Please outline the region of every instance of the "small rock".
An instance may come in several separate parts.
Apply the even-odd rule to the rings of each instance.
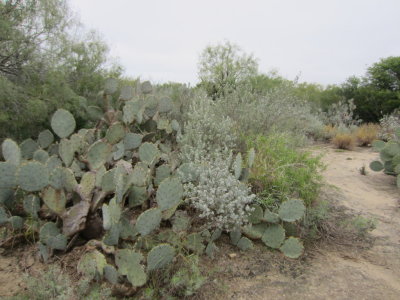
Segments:
[[[230,256],[228,257],[232,259],[237,257],[237,254],[235,253],[231,253],[227,255]]]

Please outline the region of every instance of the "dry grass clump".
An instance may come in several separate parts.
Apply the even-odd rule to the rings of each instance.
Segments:
[[[358,145],[362,146],[366,146],[370,145],[373,141],[377,139],[380,127],[379,125],[371,123],[367,123],[369,124],[364,124],[359,127],[358,128],[355,132],[355,136],[357,140]]]
[[[353,150],[356,144],[356,139],[354,135],[349,133],[337,133],[333,139],[332,138],[332,142],[338,149]]]

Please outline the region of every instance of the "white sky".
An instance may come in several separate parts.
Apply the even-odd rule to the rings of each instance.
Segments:
[[[199,54],[208,45],[228,40],[239,45],[247,53],[252,54],[259,60],[259,70],[266,73],[272,69],[278,70],[280,74],[290,79],[300,74],[300,81],[305,81],[326,84],[341,83],[351,75],[362,76],[368,66],[382,58],[389,56],[400,56],[400,0],[241,0],[93,0],[70,0],[71,6],[86,27],[99,31],[111,48],[111,55],[117,57],[125,69],[126,75],[161,82],[173,81],[193,84],[197,82],[197,66]]]

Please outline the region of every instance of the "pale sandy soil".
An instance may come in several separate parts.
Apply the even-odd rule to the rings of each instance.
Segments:
[[[360,215],[378,220],[377,227],[372,233],[372,242],[351,246],[344,246],[326,243],[322,243],[306,253],[303,258],[295,261],[282,258],[282,254],[269,252],[261,245],[251,252],[241,253],[228,245],[221,246],[221,257],[210,263],[210,271],[217,274],[211,283],[207,284],[201,293],[194,298],[209,299],[339,299],[378,299],[382,300],[400,299],[400,226],[399,191],[394,184],[394,177],[370,171],[367,164],[377,158],[377,154],[366,148],[359,148],[354,151],[339,152],[331,147],[324,145],[314,149],[314,153],[323,153],[327,168],[323,174],[328,184],[337,188],[326,188],[324,194],[326,199],[344,206],[351,214]],[[34,275],[42,268],[36,261],[33,248],[22,250],[13,256],[0,254],[0,298],[14,294],[23,288],[21,275],[25,272]],[[359,170],[364,164],[367,168],[367,176],[360,175]],[[227,257],[232,251],[236,254],[235,258]]]
[[[314,149],[315,153],[324,153],[323,161],[328,165],[323,174],[328,184],[335,186],[328,194],[328,200],[334,198],[341,205],[345,206],[353,214],[373,218],[378,221],[376,229],[371,232],[374,242],[368,247],[340,247],[340,245],[321,245],[321,249],[312,251],[303,261],[274,263],[274,258],[263,253],[261,249],[256,249],[254,255],[260,259],[246,259],[244,255],[232,260],[227,259],[219,265],[224,269],[220,278],[221,292],[214,298],[235,299],[327,299],[400,299],[400,226],[399,191],[394,184],[395,178],[381,173],[372,172],[368,167],[369,163],[377,158],[377,154],[366,148],[358,148],[354,151],[339,152],[331,147],[324,145]],[[360,175],[359,169],[365,164],[367,171],[367,176]]]

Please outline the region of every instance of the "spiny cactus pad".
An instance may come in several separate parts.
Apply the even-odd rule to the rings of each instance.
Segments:
[[[191,222],[191,220],[186,211],[184,211],[178,210],[180,211],[176,211],[171,221],[172,225],[172,230],[177,233],[181,232],[186,231],[188,230]]]
[[[150,165],[155,162],[158,158],[160,154],[158,149],[156,145],[155,144],[146,142],[146,143],[141,144],[141,145],[139,148],[139,157],[141,161],[149,165]]]
[[[106,265],[104,268],[104,276],[107,280],[109,282],[112,284],[116,284],[118,281],[118,273],[114,266],[110,265]]]
[[[249,222],[253,224],[257,224],[261,222],[262,221],[264,212],[263,211],[260,205],[256,204],[254,205],[251,206],[251,207],[253,210],[250,215],[249,218]]]
[[[165,210],[170,209],[178,205],[182,199],[183,195],[183,186],[179,179],[175,177],[170,177],[163,180],[159,186],[156,195],[156,199],[160,209]]]
[[[284,244],[280,247],[280,249],[283,253],[287,257],[295,259],[301,256],[304,250],[304,247],[302,243],[298,238],[290,237],[289,238],[285,240]]]
[[[281,220],[278,214],[272,212],[267,208],[264,213],[263,220],[263,221],[271,223],[277,223]]]
[[[102,277],[104,271],[104,267],[108,264],[103,254],[97,250],[93,250],[93,251],[86,253],[79,261],[77,267],[78,272],[82,274],[84,274],[89,278],[94,279],[97,273],[98,274]]]
[[[105,137],[109,143],[114,144],[115,144],[122,140],[125,136],[125,127],[120,123],[116,123],[112,125],[108,128],[108,129]]]
[[[9,162],[0,162],[0,189],[11,189],[15,187],[16,185],[16,180],[17,166]]]
[[[2,144],[2,152],[4,159],[8,162],[17,166],[20,164],[21,160],[21,151],[17,143],[10,139],[5,139]]]
[[[39,146],[34,140],[30,139],[26,139],[28,140],[24,140],[20,145],[21,154],[22,158],[27,159],[32,159],[33,155],[34,152],[39,149]]]
[[[107,204],[103,204],[102,208],[103,220],[103,228],[106,230],[112,229],[110,228],[115,225],[119,222],[122,213],[121,208],[116,202],[116,201],[115,197],[109,202],[108,206]]]
[[[160,225],[162,216],[161,213],[160,209],[156,208],[152,208],[143,212],[138,218],[136,224],[136,230],[143,236],[150,234],[152,232],[157,229]]]
[[[275,225],[275,224],[270,226],[265,230],[261,239],[266,245],[272,248],[278,248],[281,246],[285,239],[285,232],[284,228],[280,225]]]
[[[379,161],[374,161],[370,163],[370,167],[373,171],[378,172],[383,170],[384,168],[383,164]]]
[[[22,164],[18,172],[18,185],[24,190],[30,192],[40,191],[49,184],[49,174],[48,170],[45,165],[38,162],[30,162]]]
[[[171,174],[171,167],[168,165],[164,164],[160,166],[156,169],[156,175],[154,181],[155,185],[158,186],[164,179],[168,178]]]
[[[244,227],[243,228],[243,234],[252,239],[261,239],[265,231],[269,226],[269,225],[265,223],[261,223],[259,224],[251,224]]]
[[[105,81],[104,86],[104,90],[106,94],[112,94],[116,92],[118,87],[118,83],[117,79],[113,78],[107,78]]]
[[[147,190],[146,187],[131,186],[129,193],[129,206],[131,207],[135,207],[143,204],[148,198]]]
[[[187,236],[185,241],[184,242],[184,246],[188,249],[198,254],[202,254],[204,252],[205,246],[203,243],[203,239],[199,233],[192,233]]]
[[[291,199],[293,200],[288,200],[282,203],[279,209],[278,213],[280,217],[283,221],[290,222],[292,222],[300,220],[304,215],[306,209],[304,204],[302,200],[296,199]]]
[[[231,242],[233,245],[237,245],[237,244],[239,241],[241,237],[241,231],[231,231],[229,234]]]
[[[241,237],[237,244],[237,246],[240,250],[245,251],[253,248],[253,242],[246,237]]]
[[[148,254],[147,259],[147,270],[150,271],[162,268],[171,263],[175,255],[175,249],[171,246],[168,244],[160,244],[152,249]]]
[[[60,234],[60,232],[56,224],[52,222],[46,222],[41,228],[39,233],[39,237],[40,241],[44,244],[47,244],[50,237],[58,236],[56,235]]]
[[[150,170],[146,164],[144,163],[137,163],[134,168],[132,172],[129,176],[129,180],[133,185],[138,186],[146,186],[148,183],[150,174]]]
[[[51,131],[47,129],[39,133],[38,138],[38,142],[41,148],[44,149],[45,149],[51,145],[54,141],[54,136]]]
[[[33,155],[33,159],[44,164],[46,164],[47,161],[49,157],[49,155],[46,151],[42,149],[39,149],[35,151]]]
[[[143,256],[141,254],[129,249],[123,249],[116,251],[115,258],[115,262],[118,268],[118,272],[122,275],[126,275],[128,279],[132,285],[138,287],[143,285],[146,283],[147,279],[146,273],[144,271],[143,266],[139,263],[143,260]]]
[[[60,157],[64,163],[66,167],[69,167],[73,161],[74,157],[74,149],[73,145],[71,141],[67,139],[62,139],[59,144],[59,153]]]
[[[61,138],[65,138],[72,134],[75,130],[76,124],[75,120],[73,116],[69,111],[62,109],[58,109],[53,115],[51,121],[51,126],[53,131]]]
[[[64,192],[64,190],[57,190],[50,186],[48,186],[43,190],[42,194],[42,198],[47,207],[55,213],[59,215],[60,215],[64,212],[66,203],[66,196]]]
[[[133,133],[127,133],[124,138],[124,142],[125,150],[132,150],[137,148],[141,145],[143,136],[141,134]]]

